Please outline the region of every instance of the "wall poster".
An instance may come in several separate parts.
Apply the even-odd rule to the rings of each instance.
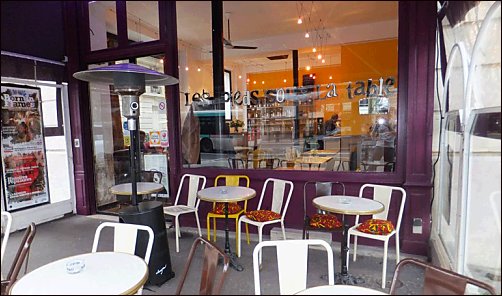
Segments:
[[[49,203],[49,197],[43,129],[41,99],[41,93],[40,88],[13,84],[1,84],[1,144],[2,194],[5,200],[5,208],[8,212]]]

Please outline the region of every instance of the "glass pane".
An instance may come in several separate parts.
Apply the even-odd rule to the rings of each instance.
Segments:
[[[97,208],[99,212],[115,213],[123,206],[130,203],[130,196],[112,195],[109,191],[113,185],[130,182],[130,158],[129,154],[131,141],[127,120],[124,114],[122,98],[114,91],[113,86],[94,82],[89,84],[91,105],[92,129],[94,149],[96,196]],[[140,109],[137,124],[139,132],[140,148],[140,161],[141,181],[162,183],[165,187],[162,191],[155,195],[142,196],[143,199],[157,198],[162,201],[167,202],[164,198],[169,197],[168,192],[168,152],[167,107],[164,87],[145,86],[145,92],[139,96]],[[158,56],[136,58],[137,64],[159,72],[163,73],[163,56]],[[90,69],[106,65],[106,64],[88,66]],[[147,172],[154,170],[161,173],[153,175]],[[115,61],[115,63],[123,63],[128,61]]]
[[[180,80],[180,90],[190,93],[182,100],[194,108],[194,124],[200,125],[199,147],[192,145],[190,149],[200,149],[200,158],[194,157],[198,166],[210,166],[238,168],[358,171],[393,171],[395,167],[395,151],[397,127],[398,4],[394,2],[280,2],[226,1],[224,5],[224,67],[230,77],[224,101],[213,100],[211,72],[198,79],[195,62],[202,58],[211,44],[210,3],[197,3],[197,9],[188,10],[178,9],[178,36],[189,44],[180,41],[180,78],[184,72],[191,78],[184,89]],[[293,49],[298,51],[298,86],[293,84]],[[200,50],[198,59],[194,48]],[[303,24],[296,23],[300,16]],[[182,70],[192,62],[192,66]],[[178,8],[184,5],[178,2]],[[208,84],[198,83],[202,80]]]
[[[89,1],[89,17],[90,43],[91,51],[109,48],[113,48],[118,46],[117,33],[117,26],[116,5],[115,1]]]
[[[178,56],[180,100],[180,110],[182,133],[182,142],[183,162],[185,167],[211,166],[220,167],[227,167],[227,162],[221,149],[232,149],[232,138],[228,135],[219,137],[218,130],[229,127],[218,124],[224,122],[224,104],[217,103],[211,98],[213,93],[213,77],[211,32],[211,1],[177,1]]]
[[[127,18],[128,38],[130,43],[153,41],[159,39],[159,20],[158,1],[126,1]]]
[[[440,200],[441,218],[439,222],[440,226],[440,236],[446,248],[449,257],[452,262],[456,262],[457,252],[457,247],[456,234],[458,230],[459,222],[457,214],[459,210],[461,197],[462,169],[463,136],[461,131],[460,116],[458,112],[452,112],[447,114],[443,140],[443,145],[441,149],[441,187]]]
[[[500,139],[501,131],[501,114],[499,108],[498,112],[489,112],[477,114],[475,116],[471,139],[469,161],[468,194],[469,201],[467,211],[468,220],[466,240],[466,256],[465,267],[470,275],[497,288],[500,293],[501,257],[501,182],[501,143]]]
[[[57,89],[56,87],[46,86],[40,86],[41,90],[42,105],[43,117],[44,127],[58,127],[58,121],[57,117],[58,111],[57,101],[56,98],[57,92],[61,92],[61,89]],[[56,86],[55,82],[44,82],[53,84],[52,83]],[[63,112],[60,109],[59,112]]]

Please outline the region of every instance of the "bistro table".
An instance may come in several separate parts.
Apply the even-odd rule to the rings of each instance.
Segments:
[[[137,193],[138,195],[142,195],[149,194],[162,191],[163,187],[163,184],[152,182],[137,182]],[[109,189],[110,193],[117,195],[132,195],[132,183],[124,183],[122,184],[114,185]]]
[[[348,284],[352,285],[364,282],[360,279],[357,279],[348,273],[347,266],[347,257],[348,251],[347,242],[348,230],[349,226],[346,222],[345,215],[370,215],[383,212],[385,208],[383,204],[377,201],[370,199],[356,196],[336,195],[330,195],[326,196],[321,196],[313,199],[314,206],[321,210],[334,213],[342,214],[343,233],[343,237],[341,245],[341,273],[335,275],[335,283],[342,284]]]
[[[308,288],[297,293],[294,295],[389,295],[384,292],[365,287],[350,285],[322,285],[324,286],[319,286]]]
[[[230,247],[229,239],[228,216],[228,202],[237,202],[247,200],[252,198],[256,196],[256,192],[254,189],[242,186],[217,186],[215,187],[210,187],[200,190],[197,194],[198,198],[205,201],[212,202],[223,202],[225,205],[224,209],[225,215],[225,247],[224,252],[229,256],[230,260],[230,266],[238,271],[243,271],[243,267],[237,261],[236,254],[231,252]]]
[[[94,252],[68,257],[49,263],[34,270],[28,273],[14,283],[10,291],[11,295],[87,295],[91,294],[98,295],[117,295],[122,294],[131,295],[137,293],[140,288],[144,285],[148,278],[148,266],[142,258],[131,254],[116,252]],[[84,267],[80,272],[74,273],[67,272],[67,264],[76,260],[82,260]]]

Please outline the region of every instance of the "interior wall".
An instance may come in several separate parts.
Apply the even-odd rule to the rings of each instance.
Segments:
[[[315,85],[322,85],[324,90],[326,84],[333,83],[337,84],[337,97],[328,98],[314,101],[314,110],[321,111],[325,122],[335,113],[340,115],[344,135],[356,135],[367,134],[374,120],[373,116],[360,116],[359,111],[359,100],[367,96],[364,95],[349,97],[346,88],[348,82],[352,82],[352,92],[356,88],[355,81],[362,81],[366,84],[368,79],[372,79],[374,83],[378,83],[378,79],[382,77],[385,81],[388,77],[392,77],[396,80],[393,89],[399,90],[398,83],[398,39],[341,45],[341,64],[318,67],[312,67],[309,72],[304,68],[299,69],[299,82],[301,86],[303,75],[315,74]],[[259,73],[250,73],[246,76],[250,81],[246,86],[248,90],[260,89],[259,90],[273,89],[292,86],[292,70]],[[388,95],[392,107],[396,106],[397,95]],[[395,107],[390,114],[396,121],[397,115]],[[332,105],[334,110],[324,111],[326,105]]]

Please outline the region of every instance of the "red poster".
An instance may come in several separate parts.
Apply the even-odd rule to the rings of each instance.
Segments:
[[[1,84],[1,123],[2,181],[3,194],[7,211],[13,211],[49,202],[46,167],[46,159],[44,145],[40,92],[39,88],[10,84]]]

